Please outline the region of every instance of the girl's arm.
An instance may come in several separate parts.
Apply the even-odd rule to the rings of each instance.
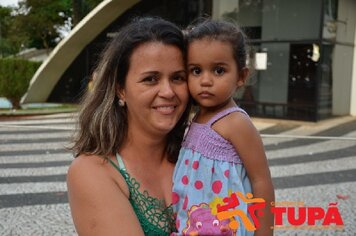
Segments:
[[[273,236],[273,229],[271,228],[274,224],[274,217],[270,209],[271,204],[274,200],[274,189],[265,153],[262,141],[258,132],[252,123],[249,117],[244,114],[238,112],[234,112],[225,117],[216,128],[218,132],[231,141],[235,148],[236,148],[246,170],[251,183],[253,193],[254,197],[258,197],[262,198],[266,201],[266,205],[263,216],[258,218],[260,226],[255,232],[255,236]]]
[[[67,178],[68,196],[73,220],[78,234],[86,236],[95,235],[144,235],[138,220],[128,200],[127,194],[121,188],[115,179],[121,174],[116,175],[115,170],[108,162],[105,162],[100,158],[93,156],[78,156],[72,163],[68,171]]]

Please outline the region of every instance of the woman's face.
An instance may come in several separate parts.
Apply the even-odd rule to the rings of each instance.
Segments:
[[[183,56],[179,48],[158,42],[150,42],[139,45],[133,52],[130,58],[130,64],[126,79],[125,88],[119,90],[119,97],[126,102],[128,117],[129,130],[136,129],[144,133],[149,133],[157,135],[166,135],[172,130],[180,118],[184,111],[188,102],[188,91]]]

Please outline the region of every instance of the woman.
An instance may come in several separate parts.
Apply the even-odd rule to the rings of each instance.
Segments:
[[[68,195],[74,224],[79,235],[169,235],[174,227],[171,205],[171,193],[173,169],[179,150],[188,113],[186,106],[189,100],[184,62],[185,46],[183,36],[179,28],[167,21],[155,18],[142,18],[123,27],[106,49],[96,70],[96,77],[93,89],[84,99],[79,116],[79,132],[72,148],[77,157],[70,166],[67,177]]]

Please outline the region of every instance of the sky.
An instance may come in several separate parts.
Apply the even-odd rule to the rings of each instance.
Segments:
[[[17,4],[18,0],[0,0],[0,5],[3,6],[13,6]]]

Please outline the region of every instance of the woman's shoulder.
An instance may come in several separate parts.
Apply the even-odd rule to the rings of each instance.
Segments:
[[[104,169],[103,164],[105,160],[95,155],[89,155],[81,154],[81,155],[75,158],[70,165],[67,172],[67,182],[76,183],[81,185],[85,185],[97,180],[97,179],[101,179],[101,181],[105,181],[107,174],[105,174],[105,170]]]
[[[103,171],[105,162],[107,162],[106,160],[96,155],[81,154],[73,160],[69,167],[68,171],[68,175],[74,174],[87,175],[87,173],[92,173],[90,174],[96,173],[98,174]]]
[[[140,233],[130,234],[133,235],[139,235],[141,232],[137,218],[132,210],[129,200],[129,191],[124,179],[114,167],[104,159],[95,155],[81,155],[74,159],[68,170],[67,177],[68,198],[74,222],[79,235],[120,235],[120,231],[125,230],[138,230]],[[123,227],[135,227],[133,229]],[[120,219],[118,223],[117,219]]]
[[[105,159],[97,155],[93,154],[80,154],[78,157],[74,158],[74,159],[70,165],[70,167],[74,167],[74,168],[80,165],[80,166],[84,166],[83,165],[88,167],[93,166],[97,166],[106,161]]]
[[[88,185],[94,187],[96,183],[100,185],[107,185],[108,187],[114,185],[119,186],[122,191],[125,195],[128,195],[128,190],[125,181],[121,175],[109,162],[109,161],[97,155],[81,154],[73,160],[69,167],[67,174],[67,183],[74,183],[77,185]]]

